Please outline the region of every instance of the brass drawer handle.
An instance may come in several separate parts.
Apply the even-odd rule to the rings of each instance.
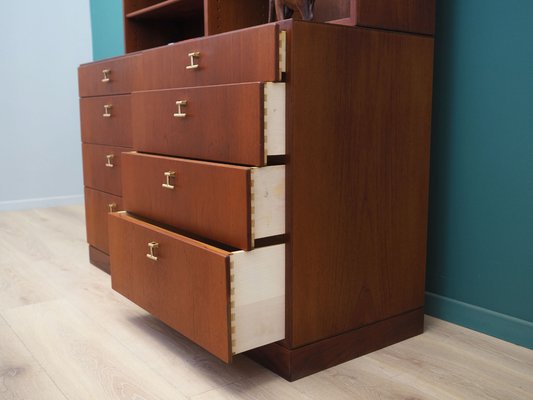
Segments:
[[[173,179],[175,179],[175,172],[173,171],[166,171],[168,172],[164,172],[164,174],[166,181],[162,186],[164,188],[171,189],[171,190],[175,188],[175,186],[171,184],[170,180]]]
[[[109,69],[106,69],[102,70],[103,77],[101,81],[104,83],[106,83],[110,82],[110,78],[109,76],[111,72],[111,70]]]
[[[199,67],[199,63],[197,62],[197,58],[198,60],[200,56],[200,52],[192,52],[188,54],[188,56],[190,59],[190,64],[187,66],[186,67],[187,70],[198,69]]]
[[[188,115],[187,114],[183,112],[182,107],[184,107],[187,105],[187,101],[185,100],[178,100],[180,101],[176,101],[177,111],[177,112],[172,115],[177,118],[184,118]]]
[[[155,249],[158,249],[159,247],[159,243],[155,242],[150,242],[149,244],[148,242],[149,253],[145,254],[147,255],[145,256],[151,260],[156,261],[158,260],[158,258],[154,253]]]
[[[110,203],[109,205],[108,203],[109,212],[114,212],[117,206],[117,204],[115,203]]]
[[[111,104],[108,104],[104,105],[104,110],[103,117],[108,118],[112,116],[111,114],[111,110],[113,106]]]
[[[114,156],[114,154],[109,154],[107,155],[106,156],[106,161],[107,159],[105,166],[111,168],[112,168],[116,165],[113,164]]]

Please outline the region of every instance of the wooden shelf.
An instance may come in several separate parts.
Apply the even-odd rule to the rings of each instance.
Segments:
[[[188,15],[195,14],[203,14],[203,0],[168,0],[125,14],[126,19],[172,19],[181,18]]]

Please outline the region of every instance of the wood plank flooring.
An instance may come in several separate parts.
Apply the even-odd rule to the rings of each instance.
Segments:
[[[426,332],[422,335],[295,382],[289,383],[243,356],[238,356],[232,365],[223,364],[112,290],[109,276],[89,264],[82,205],[56,208],[0,213],[0,400],[170,399],[216,400],[220,399],[275,400],[303,399],[308,400],[464,399],[533,400],[533,351],[426,316]]]

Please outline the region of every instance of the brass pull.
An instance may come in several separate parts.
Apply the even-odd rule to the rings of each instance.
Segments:
[[[168,171],[163,173],[166,179],[166,183],[162,184],[162,187],[165,188],[170,189],[174,189],[175,187],[175,186],[171,184],[170,180],[175,178],[175,172],[173,171]]]
[[[184,107],[187,105],[187,101],[185,100],[178,100],[180,101],[176,101],[177,111],[177,113],[173,113],[174,117],[179,118],[184,118],[188,115],[182,111],[182,107]]]
[[[155,242],[150,242],[149,244],[148,242],[149,253],[145,254],[147,255],[145,256],[151,260],[156,261],[158,260],[158,258],[154,253],[154,249],[158,249],[159,247],[159,243]]]
[[[109,205],[108,203],[109,212],[114,212],[117,206],[117,204],[115,203],[110,203]]]
[[[110,69],[105,69],[101,72],[103,73],[103,77],[101,81],[104,83],[106,83],[110,82],[110,78],[109,75],[111,71]]]
[[[107,161],[105,165],[106,167],[113,168],[114,166],[113,162],[114,158],[114,154],[109,154],[105,156]]]
[[[104,110],[103,117],[108,118],[112,116],[111,114],[111,110],[113,106],[111,104],[108,104],[104,105]]]
[[[199,68],[199,63],[198,65],[197,60],[200,56],[200,52],[192,52],[188,54],[188,56],[190,59],[190,65],[186,66],[187,71],[188,70],[197,69]]]

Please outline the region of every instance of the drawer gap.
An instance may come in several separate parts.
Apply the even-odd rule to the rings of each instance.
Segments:
[[[128,211],[124,211],[125,214],[136,219],[141,221],[169,231],[180,235],[197,241],[202,242],[211,246],[219,248],[225,251],[230,252],[240,251],[240,249],[233,247],[223,243],[212,240],[190,232],[181,230],[173,226],[162,223],[142,216]]]

